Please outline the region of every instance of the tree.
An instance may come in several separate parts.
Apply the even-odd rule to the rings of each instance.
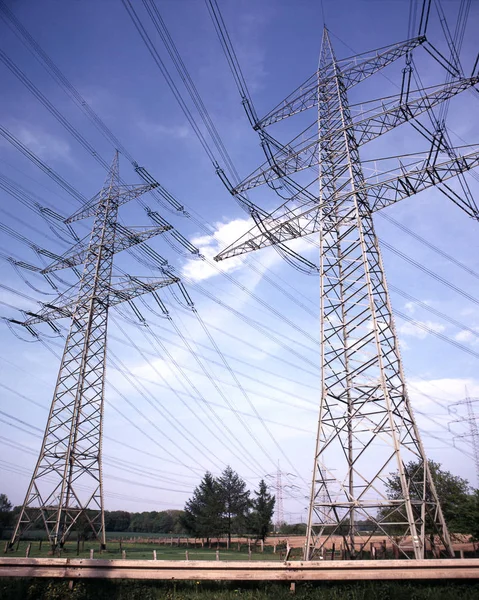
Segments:
[[[105,528],[107,532],[124,532],[128,530],[130,525],[131,519],[131,514],[126,511],[117,510],[119,511],[105,511]]]
[[[307,528],[305,523],[289,524],[285,522],[281,524],[278,533],[286,535],[305,535]]]
[[[227,533],[229,542],[231,542],[231,533],[240,533],[244,531],[246,527],[248,515],[251,504],[250,497],[250,493],[246,488],[246,483],[228,466],[223,472],[218,481],[222,511],[222,516],[223,530]]]
[[[467,531],[471,536],[471,540],[474,542],[479,542],[479,491],[477,488],[469,498],[467,508],[465,513],[464,518],[467,524]]]
[[[272,526],[272,519],[274,511],[275,501],[275,497],[268,492],[268,488],[264,480],[261,480],[259,484],[259,490],[254,492],[256,496],[251,503],[252,509],[249,519],[249,531],[255,535],[256,539],[260,539],[264,541]]]
[[[2,535],[4,528],[10,526],[13,519],[12,506],[8,498],[5,494],[0,494],[0,535]]]
[[[0,513],[4,514],[10,512],[12,508],[12,506],[6,495],[2,493],[1,495],[0,493]]]
[[[468,533],[468,521],[465,517],[470,503],[470,487],[468,481],[460,477],[453,475],[448,471],[442,470],[440,464],[433,461],[428,461],[429,467],[446,522],[451,532],[458,533]],[[411,480],[410,493],[413,500],[420,499],[413,482],[421,482],[424,475],[423,465],[418,462],[411,461],[405,466]],[[389,476],[386,486],[388,497],[393,500],[403,497],[399,475],[397,471]],[[426,529],[428,533],[433,533],[431,524],[426,519]],[[432,500],[430,495],[425,500]],[[419,484],[417,489],[422,489]]]
[[[222,533],[222,527],[221,516],[223,506],[218,481],[207,471],[200,484],[194,491],[193,496],[189,499],[185,505],[184,513],[181,518],[181,523],[188,533],[204,538],[209,542],[211,537],[218,536]]]

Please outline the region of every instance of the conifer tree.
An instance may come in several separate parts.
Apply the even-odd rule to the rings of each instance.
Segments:
[[[254,492],[256,496],[252,502],[252,511],[249,520],[249,531],[254,534],[256,538],[264,541],[266,537],[271,529],[275,503],[275,497],[270,494],[267,486],[264,480],[261,480],[259,484],[259,490]]]
[[[223,472],[218,482],[222,507],[222,516],[223,530],[228,536],[229,543],[230,542],[232,533],[242,533],[246,530],[249,511],[251,505],[250,496],[250,492],[246,488],[246,483],[228,466]]]
[[[221,495],[218,483],[211,473],[206,472],[199,486],[195,489],[192,497],[187,501],[182,518],[182,524],[189,533],[201,538],[206,538],[208,544],[211,537],[216,537],[222,534],[222,506]]]

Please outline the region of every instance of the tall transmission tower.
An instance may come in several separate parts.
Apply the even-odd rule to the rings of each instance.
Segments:
[[[28,312],[26,321],[13,321],[24,326],[34,333],[33,325],[46,322],[56,328],[51,321],[64,317],[71,319],[41,449],[11,540],[11,546],[27,530],[40,521],[45,530],[52,549],[63,546],[70,532],[79,526],[90,528],[104,549],[106,543],[104,521],[104,502],[102,472],[102,443],[108,314],[110,307],[179,281],[167,273],[163,279],[149,279],[126,277],[116,288],[111,285],[114,254],[166,231],[169,227],[139,228],[125,228],[117,220],[119,206],[152,189],[155,185],[120,185],[118,152],[117,151],[102,190],[64,223],[71,223],[93,215],[94,221],[88,244],[78,243],[44,269],[43,273],[84,264],[83,271],[75,295],[61,295],[52,304],[45,304],[38,313]]]
[[[320,257],[320,282],[321,396],[304,559],[317,557],[333,535],[341,535],[349,556],[354,557],[359,547],[377,533],[386,538],[407,558],[411,545],[415,559],[426,557],[426,528],[438,535],[448,555],[453,556],[452,546],[408,396],[388,290],[378,240],[373,226],[373,213],[432,186],[438,185],[479,165],[479,151],[459,156],[439,138],[433,140],[432,148],[413,159],[399,160],[399,170],[365,179],[359,147],[406,122],[412,121],[433,107],[478,83],[477,73],[466,79],[459,74],[446,84],[420,90],[411,89],[410,53],[424,44],[432,55],[435,50],[423,36],[341,60],[336,59],[326,27],[324,31],[318,71],[254,126],[269,146],[268,161],[231,191],[243,205],[252,206],[243,193],[264,183],[274,188],[279,179],[283,194],[290,190],[291,196],[273,212],[250,209],[255,226],[215,258],[222,260],[273,245],[290,257],[289,241],[319,233]],[[350,110],[348,90],[404,55],[409,67],[404,69],[400,94],[368,102],[366,111]],[[310,128],[287,145],[277,142],[264,131],[268,126],[317,106],[317,119]],[[297,183],[291,176],[310,167],[319,167],[319,194]],[[470,215],[478,219],[479,211],[473,199],[455,196],[454,201]],[[384,486],[392,472],[397,471],[400,491],[390,498]],[[357,520],[369,522],[367,535],[357,532]]]
[[[466,390],[466,395],[465,399],[454,403],[450,405],[450,408],[457,406],[465,406],[467,411],[467,417],[462,417],[451,422],[460,422],[469,424],[470,432],[469,434],[471,438],[476,474],[476,481],[479,485],[479,429],[477,423],[477,416],[474,411],[473,402],[479,402],[479,398],[471,398]],[[468,434],[464,434],[460,437],[463,437]]]

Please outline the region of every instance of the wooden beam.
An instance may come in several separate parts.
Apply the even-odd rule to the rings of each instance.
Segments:
[[[0,577],[38,577],[80,579],[96,578],[103,579],[186,580],[231,580],[318,581],[391,580],[466,579],[479,579],[479,559],[457,559],[397,560],[319,561],[289,561],[284,563],[260,561],[194,561],[116,560],[65,558],[0,558]]]

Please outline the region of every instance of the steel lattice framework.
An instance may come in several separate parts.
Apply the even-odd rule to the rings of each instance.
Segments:
[[[36,323],[47,322],[64,317],[71,317],[71,324],[67,337],[40,453],[12,537],[11,544],[38,521],[42,522],[53,550],[58,546],[62,547],[72,529],[79,526],[90,528],[105,548],[105,539],[102,469],[102,441],[108,314],[111,306],[176,282],[176,278],[169,276],[156,280],[129,279],[117,289],[111,286],[113,259],[115,253],[169,229],[163,226],[137,232],[120,226],[117,222],[118,209],[120,205],[141,195],[156,185],[120,186],[118,155],[117,151],[103,189],[79,211],[69,218],[66,223],[94,215],[94,221],[88,245],[78,244],[48,267],[43,272],[84,264],[76,295],[72,298],[61,296],[53,304],[45,304],[40,313],[27,313],[27,320],[19,323],[29,328]]]
[[[451,404],[448,408],[451,413],[456,413],[457,409],[454,407],[466,406],[467,412],[467,417],[463,417],[450,421],[450,426],[454,423],[468,423],[470,430],[468,434],[462,434],[454,436],[459,438],[470,437],[471,439],[474,460],[476,472],[476,480],[479,484],[479,430],[477,422],[479,416],[475,413],[473,404],[479,402],[479,398],[473,398],[469,397],[466,387],[466,398],[460,401]],[[451,427],[451,433],[455,433],[452,429]]]
[[[314,75],[254,126],[264,140],[273,139],[263,133],[264,127],[315,106],[318,111],[316,134],[285,145],[275,143],[266,163],[232,191],[240,197],[246,190],[279,179],[293,192],[290,198],[270,214],[251,210],[256,226],[215,258],[221,260],[272,245],[282,246],[285,242],[318,232],[320,243],[320,275],[321,397],[309,512],[305,560],[319,556],[332,535],[341,535],[350,558],[376,533],[386,537],[402,556],[412,547],[415,559],[426,557],[426,534],[438,537],[448,555],[454,554],[407,392],[394,321],[379,245],[372,217],[374,212],[479,165],[479,151],[460,156],[436,138],[426,158],[420,157],[401,165],[397,173],[388,172],[369,181],[364,176],[358,147],[420,114],[479,82],[478,76],[457,78],[445,85],[416,91],[410,89],[411,67],[403,71],[402,91],[398,96],[377,100],[369,110],[353,118],[348,102],[348,90],[400,57],[409,57],[413,49],[427,42],[423,36],[348,59],[336,60],[326,28],[323,35],[319,67]],[[319,196],[289,178],[297,171],[319,165]],[[385,484],[392,471],[398,472],[399,492],[393,499],[385,492]],[[477,218],[479,213],[473,199],[456,201],[468,213]],[[358,520],[369,523],[367,535],[357,532]]]

